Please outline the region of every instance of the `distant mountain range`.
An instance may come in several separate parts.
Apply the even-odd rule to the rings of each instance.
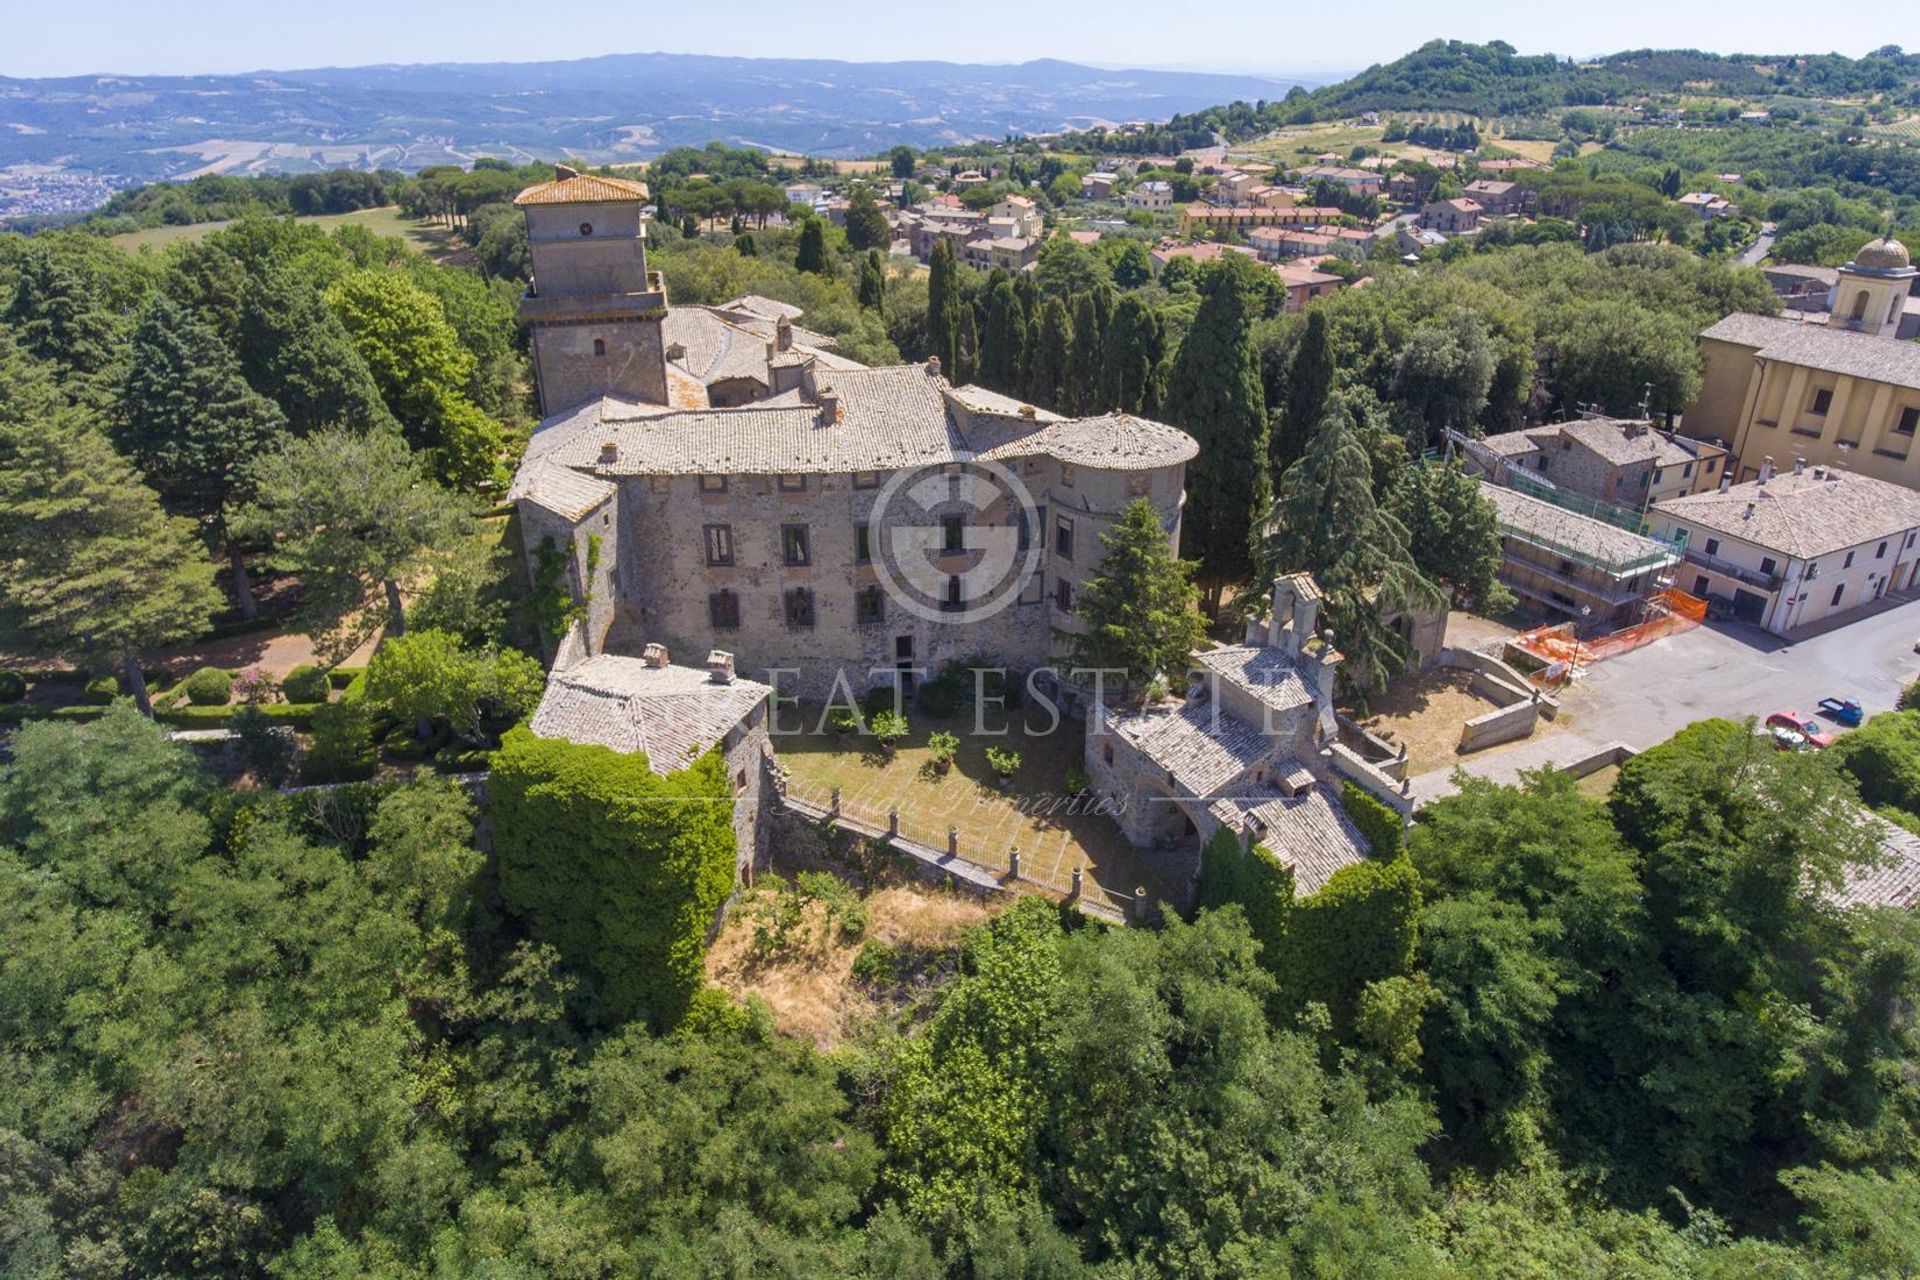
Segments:
[[[1261,77],[1157,70],[1107,70],[1047,59],[1012,65],[741,58],[657,53],[615,55],[565,62],[377,66],[212,76],[104,76],[0,80],[0,197],[30,179],[87,179],[110,186],[206,173],[296,172],[346,166],[408,169],[493,155],[522,159],[571,155],[598,162],[640,159],[678,145],[723,141],[828,157],[860,157],[900,143],[922,146],[1143,119],[1156,120],[1225,100],[1279,97],[1295,82]]]

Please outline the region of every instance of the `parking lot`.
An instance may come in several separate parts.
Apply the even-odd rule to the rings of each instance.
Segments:
[[[1616,741],[1641,749],[1658,744],[1689,723],[1714,716],[1737,720],[1788,708],[1812,714],[1823,696],[1857,698],[1869,716],[1892,708],[1902,687],[1920,674],[1920,656],[1912,652],[1920,634],[1920,599],[1897,604],[1820,635],[1789,642],[1743,623],[1713,622],[1584,669],[1577,683],[1561,700],[1571,719],[1565,731],[1552,737],[1531,739],[1461,760],[1467,772],[1506,782],[1521,769],[1568,761]],[[1450,767],[1415,776],[1414,793],[1427,800],[1449,793]]]

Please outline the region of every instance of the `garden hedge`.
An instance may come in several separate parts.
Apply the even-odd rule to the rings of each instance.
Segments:
[[[182,686],[190,703],[195,707],[208,708],[224,706],[231,700],[233,679],[231,672],[215,667],[202,667],[187,677]]]
[[[658,1030],[676,1025],[701,986],[707,934],[733,887],[736,850],[732,827],[733,799],[723,760],[717,749],[664,778],[652,772],[644,755],[536,737],[522,726],[507,733],[493,763],[488,799],[502,900],[536,937],[553,945],[586,982],[589,1015],[612,1025],[643,1016]]]
[[[294,703],[316,703],[329,701],[331,684],[327,673],[312,664],[301,664],[288,671],[281,681],[281,691],[288,701]]]
[[[1397,856],[1404,845],[1404,825],[1398,813],[1353,780],[1346,779],[1342,781],[1341,802],[1346,814],[1369,843],[1372,855],[1377,858],[1389,860]]]
[[[1261,845],[1245,848],[1240,837],[1229,828],[1221,826],[1203,848],[1198,889],[1198,906],[1211,909],[1237,902],[1246,915],[1252,935],[1261,947],[1260,964],[1275,971],[1284,957],[1290,917],[1294,908],[1294,873]]]

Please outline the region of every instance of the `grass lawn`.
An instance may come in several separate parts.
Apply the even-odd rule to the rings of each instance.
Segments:
[[[964,707],[949,721],[938,721],[910,706],[911,733],[888,759],[869,738],[856,733],[843,740],[828,731],[778,735],[775,746],[790,777],[791,794],[825,806],[834,786],[841,787],[844,812],[884,828],[889,810],[898,807],[903,837],[944,850],[949,826],[959,828],[961,857],[1004,871],[1012,847],[1021,850],[1023,878],[1066,893],[1073,868],[1082,865],[1095,884],[1122,901],[1143,885],[1152,898],[1183,902],[1187,867],[1175,869],[1151,851],[1136,850],[1107,815],[1067,812],[1066,769],[1081,764],[1084,728],[1064,718],[1054,734],[1026,733],[1020,717],[1031,713],[1037,730],[1047,728],[1045,713],[1012,711],[1007,737],[972,736],[971,708]],[[984,755],[989,746],[1010,746],[1022,753],[1023,764],[1006,791],[1000,789]],[[933,770],[927,737],[942,728],[962,738],[957,759],[945,775]],[[779,724],[817,731],[822,717],[819,706],[783,707]],[[1000,717],[992,716],[987,727],[1000,728]]]
[[[431,256],[444,256],[461,248],[447,229],[415,221],[402,215],[397,207],[389,206],[343,214],[313,216],[296,219],[328,231],[340,226],[352,224],[364,226],[377,234],[401,238],[413,248]],[[125,233],[111,237],[112,242],[137,252],[143,248],[161,249],[175,242],[195,242],[232,223],[226,221],[215,221],[182,226],[166,226]]]
[[[1620,775],[1621,770],[1619,765],[1608,765],[1578,780],[1578,790],[1584,795],[1592,799],[1603,801],[1608,798]]]

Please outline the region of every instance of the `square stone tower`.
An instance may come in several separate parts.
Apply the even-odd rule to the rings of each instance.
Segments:
[[[527,188],[514,200],[526,218],[534,278],[519,307],[520,318],[530,325],[534,362],[543,415],[553,415],[606,394],[662,405],[668,401],[662,324],[668,305],[663,279],[646,268],[643,208],[650,196],[644,182],[582,174],[566,166],[556,166],[556,179]]]

